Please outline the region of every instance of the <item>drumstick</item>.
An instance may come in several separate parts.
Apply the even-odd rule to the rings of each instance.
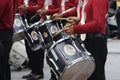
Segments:
[[[38,11],[36,14],[31,17],[31,20],[35,18],[39,13]],[[47,6],[44,7],[40,9],[43,9]]]
[[[31,20],[35,18],[39,13],[37,12],[36,14],[31,17]]]
[[[63,31],[64,31],[64,27],[63,29],[61,29],[56,33],[53,35],[53,38],[59,34]],[[74,24],[76,23],[74,22],[70,24],[69,27],[73,25]]]
[[[59,34],[63,31],[64,31],[64,27],[63,29],[61,29],[56,33],[53,35],[53,38]]]
[[[57,19],[53,19],[56,20],[67,20],[67,18],[55,18]]]

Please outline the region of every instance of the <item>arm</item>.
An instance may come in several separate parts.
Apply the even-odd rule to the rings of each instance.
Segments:
[[[61,11],[61,0],[52,0],[52,5],[49,5],[49,9],[47,11],[47,15],[54,15],[52,14],[57,13]]]
[[[28,12],[35,12],[39,9],[43,8],[44,4],[44,0],[35,0],[34,2],[30,1],[29,3]]]
[[[85,9],[87,17],[85,23],[86,24],[80,25],[75,25],[73,26],[74,30],[74,33],[79,33],[77,34],[86,33],[100,33],[105,34],[105,27],[107,20],[106,14],[107,14],[109,6],[109,3],[108,5],[109,1],[107,0],[103,0],[99,1],[97,0],[93,0],[90,7],[89,4],[88,6],[87,4]]]
[[[77,7],[72,10],[61,15],[64,17],[75,16],[77,16]]]

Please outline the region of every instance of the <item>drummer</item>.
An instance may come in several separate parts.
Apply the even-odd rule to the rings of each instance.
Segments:
[[[25,40],[25,44],[26,50],[28,57],[29,61],[28,66],[31,70],[32,71],[28,74],[23,76],[24,79],[31,80],[43,79],[44,77],[43,66],[44,68],[44,51],[45,51],[44,49],[40,49],[35,51],[32,50],[28,44],[26,38]],[[38,16],[37,16],[32,20],[31,21],[31,16],[32,18],[34,14],[35,15],[37,10],[43,7],[44,1],[45,0],[17,0],[18,2],[18,9],[20,10],[18,10],[22,17],[24,22],[25,22],[24,19],[26,18],[28,22],[28,24],[32,24],[40,20],[39,14]]]
[[[60,0],[45,0],[44,5],[45,6],[41,9],[37,10],[37,14],[38,12],[40,16],[44,18],[45,15],[48,19],[50,19],[46,16],[50,16],[49,17],[53,14],[59,11],[60,3],[59,5]]]
[[[50,0],[52,1],[48,0],[47,0],[49,3],[50,4],[46,6],[46,4],[43,9],[39,9],[37,12],[41,15],[51,15],[55,14],[64,13],[68,11],[73,10],[77,4],[76,0]],[[51,69],[51,78],[48,80],[57,80],[55,75]],[[60,3],[61,3],[61,4],[60,5]]]
[[[52,16],[54,14],[64,13],[75,8],[74,6],[78,3],[75,2],[75,0],[46,0],[44,7],[44,8],[38,10],[37,12],[41,15],[51,15]],[[47,7],[46,5],[47,3]],[[48,5],[48,3],[49,3],[49,4]],[[60,5],[60,3],[61,3],[61,4]]]
[[[67,20],[69,21],[78,22],[80,23],[77,23],[71,26],[67,25],[65,26],[64,31],[71,35],[72,34],[76,34],[74,33],[81,34],[86,33],[86,37],[84,41],[83,41],[85,45],[85,47],[92,55],[95,60],[96,67],[95,70],[91,76],[86,80],[106,80],[105,75],[105,65],[107,57],[107,41],[106,30],[107,16],[109,5],[109,0],[98,0],[100,1],[96,0],[79,0],[78,6],[74,11],[63,14],[64,17],[69,15],[73,15],[76,17],[68,17]],[[80,2],[82,5],[79,4]]]

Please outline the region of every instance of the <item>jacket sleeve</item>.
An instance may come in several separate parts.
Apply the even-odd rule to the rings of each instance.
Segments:
[[[6,4],[6,0],[4,1],[5,0],[1,0],[0,5],[0,19],[3,15]]]
[[[70,11],[63,14],[63,17],[76,16],[77,16],[77,7],[74,8],[74,9]]]
[[[38,9],[43,8],[44,4],[44,0],[36,0],[33,2],[34,1],[29,1],[28,13],[29,12],[36,12]]]
[[[50,6],[49,4],[49,9],[47,11],[47,15],[51,15],[55,13],[57,13],[62,9],[60,8],[61,6],[60,2],[61,4],[61,0],[52,0],[52,4]]]
[[[70,0],[66,2],[65,3],[65,10],[66,10],[77,5],[75,1],[76,0]]]
[[[105,26],[107,22],[107,16],[109,5],[109,1],[107,0],[92,0],[92,4],[91,2],[92,6],[91,7],[89,6],[88,8],[87,4],[85,10],[87,16],[86,19],[85,24],[83,25],[75,25],[73,26],[74,32],[79,34],[84,33],[98,33],[105,34],[105,31],[106,27]]]
[[[23,0],[16,0],[17,2],[17,6],[23,5]]]

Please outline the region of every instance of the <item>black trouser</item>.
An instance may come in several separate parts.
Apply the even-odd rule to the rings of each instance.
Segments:
[[[33,73],[44,75],[43,74],[44,60],[44,54],[45,50],[43,49],[42,48],[36,51],[31,50],[31,49],[28,44],[26,40],[25,41],[25,45],[27,53],[29,60],[29,64],[28,64]]]
[[[9,56],[13,41],[12,37],[13,35],[13,31],[11,30],[0,30],[0,80],[11,80],[11,75],[9,61]]]
[[[45,50],[44,49],[40,49],[36,51],[31,50],[30,46],[28,44],[26,38],[25,40],[25,44],[26,50],[28,57],[29,61],[28,65],[29,67],[32,71],[32,73],[44,75],[43,74],[44,60],[44,54]],[[21,16],[23,21],[25,24],[25,17],[27,20],[28,24],[33,24],[38,21],[39,21],[40,18],[39,17],[38,15],[36,19],[35,17],[32,21],[31,18],[33,15],[29,16],[31,15],[28,16],[27,14],[26,16],[22,15]]]
[[[95,60],[95,64],[96,64],[95,70],[88,80],[106,80],[105,77],[105,69],[104,71],[105,67],[105,64],[107,56],[107,52],[108,54],[107,49],[107,36],[105,35],[101,35],[103,36],[95,36],[97,37],[93,36],[93,37],[88,36],[85,41],[84,43],[86,48],[92,55]]]

